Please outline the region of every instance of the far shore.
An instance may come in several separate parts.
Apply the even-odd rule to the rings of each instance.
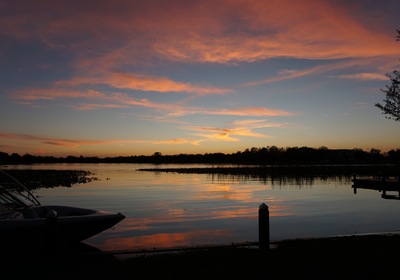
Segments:
[[[223,176],[244,176],[257,177],[266,180],[274,180],[280,178],[326,178],[339,176],[349,180],[355,176],[390,177],[398,179],[400,175],[400,167],[397,165],[241,165],[235,166],[217,165],[204,165],[204,167],[192,167],[189,163],[186,167],[169,167],[166,164],[161,167],[145,168],[139,168],[138,171],[149,172],[160,172],[190,174],[211,174]],[[95,174],[87,170],[77,170],[37,169],[31,168],[27,169],[15,168],[9,168],[4,170],[30,189],[40,188],[65,187],[71,187],[74,185],[87,183],[98,179]],[[0,180],[9,179],[0,174]]]
[[[285,175],[307,176],[342,175],[353,176],[357,175],[396,176],[400,176],[400,166],[391,164],[386,165],[374,164],[362,164],[318,165],[320,164],[314,165],[309,164],[305,165],[298,164],[286,165],[236,165],[229,166],[216,164],[211,166],[199,167],[191,167],[189,163],[187,167],[167,167],[139,168],[138,171],[161,172],[190,173],[203,174],[232,174],[236,175],[247,174],[256,174]]]

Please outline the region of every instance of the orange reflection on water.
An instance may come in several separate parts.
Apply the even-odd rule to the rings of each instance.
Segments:
[[[221,184],[204,184],[196,191],[194,199],[201,200],[219,199],[226,200],[231,200],[245,202],[255,202],[254,192],[261,190],[265,190],[265,186],[260,186],[258,187],[254,186],[250,187],[241,185]]]
[[[278,217],[291,216],[295,214],[292,211],[292,207],[288,205],[274,205],[269,207],[269,216],[272,217]]]
[[[159,227],[168,224],[187,223],[205,220],[209,221],[221,219],[256,219],[258,216],[258,208],[242,206],[219,206],[221,207],[209,208],[174,209],[169,209],[166,211],[160,211],[159,215],[155,216],[129,218],[129,216],[117,226],[122,231],[129,231],[134,232],[140,230],[148,230],[154,227]],[[287,205],[274,205],[268,208],[270,217],[280,217],[293,215],[291,207]]]
[[[108,240],[102,249],[105,250],[114,249],[131,249],[138,250],[142,249],[159,248],[181,247],[188,246],[192,246],[193,244],[204,245],[205,236],[209,238],[211,244],[213,239],[225,239],[228,244],[232,236],[229,230],[195,230],[193,231],[170,233],[161,233],[150,235],[116,238]]]
[[[114,236],[121,236],[108,239],[101,247],[102,250],[136,250],[156,248],[162,248],[190,246],[219,243],[230,243],[234,235],[230,230],[224,229],[203,230],[205,229],[189,230],[194,225],[191,223],[199,220],[210,221],[229,219],[254,220],[254,225],[253,230],[257,228],[258,220],[258,208],[242,207],[235,209],[229,206],[226,210],[218,210],[202,213],[195,213],[189,216],[177,215],[168,215],[156,217],[128,218],[119,224],[115,229]],[[269,207],[270,217],[288,216],[292,215],[290,207],[284,206],[274,206]],[[169,233],[162,232],[154,234],[146,234],[146,230],[163,230],[173,228],[178,224],[186,226],[188,231]],[[222,222],[221,227],[225,227]]]

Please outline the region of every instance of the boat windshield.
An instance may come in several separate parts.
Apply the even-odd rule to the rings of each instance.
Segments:
[[[10,209],[19,209],[33,206],[37,204],[22,193],[17,191],[18,190],[11,190],[7,189],[9,190],[1,190],[0,193],[0,204]]]
[[[7,175],[13,181],[5,181],[3,179],[0,183],[0,204],[9,209],[15,209],[13,210],[29,207],[36,205],[40,205],[40,203],[30,191],[22,184],[13,177],[8,174],[0,169],[1,173]]]

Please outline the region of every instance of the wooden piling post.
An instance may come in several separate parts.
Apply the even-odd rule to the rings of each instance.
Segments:
[[[262,203],[259,207],[259,248],[263,250],[269,250],[270,244],[270,236],[269,215],[269,211],[268,206],[264,203]]]
[[[353,181],[352,179],[353,183],[353,193],[356,194],[357,194],[356,179],[356,174],[353,174]]]

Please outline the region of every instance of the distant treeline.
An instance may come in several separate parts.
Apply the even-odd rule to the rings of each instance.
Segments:
[[[0,152],[0,164],[23,164],[46,163],[157,163],[198,163],[217,164],[221,163],[230,164],[255,164],[259,165],[290,164],[400,164],[400,149],[393,149],[387,152],[383,153],[378,149],[373,149],[366,151],[358,148],[352,149],[329,149],[325,147],[316,148],[304,147],[293,147],[281,148],[274,146],[267,146],[269,147],[247,149],[229,154],[220,153],[188,154],[164,155],[157,151],[153,155],[147,156],[142,155],[138,156],[96,157],[72,156],[63,157],[45,156],[37,156],[28,154],[22,155],[15,153],[11,154]]]

